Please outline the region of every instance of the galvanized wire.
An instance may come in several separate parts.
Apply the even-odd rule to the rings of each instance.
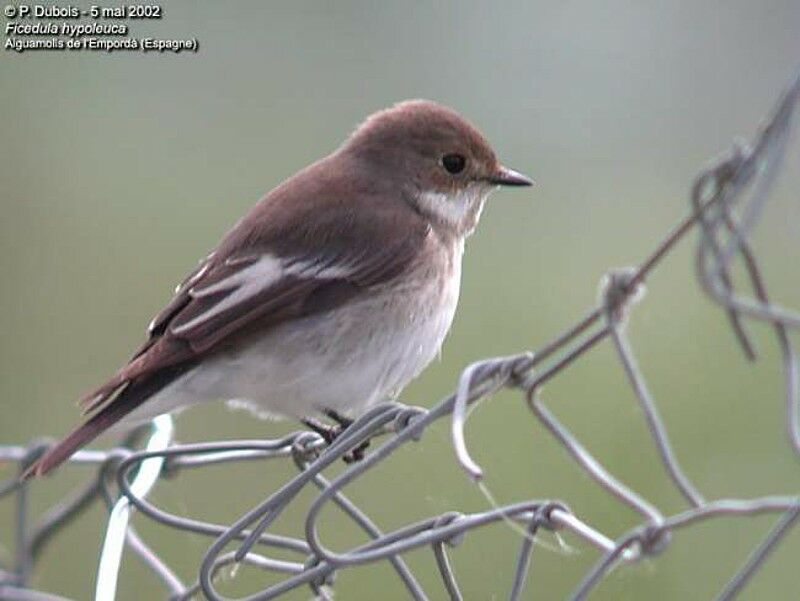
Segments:
[[[225,566],[238,564],[282,576],[278,583],[245,597],[249,601],[273,599],[305,585],[319,599],[331,599],[335,573],[365,564],[387,561],[397,574],[396,586],[416,601],[429,598],[402,557],[409,551],[429,546],[442,580],[442,588],[451,599],[465,598],[447,554],[472,530],[500,522],[513,523],[523,535],[515,563],[510,599],[522,599],[534,551],[534,538],[540,530],[569,531],[602,554],[599,560],[573,591],[572,600],[586,599],[618,562],[633,562],[664,552],[676,531],[713,518],[776,514],[779,519],[771,532],[723,587],[718,599],[734,599],[800,518],[800,498],[793,496],[774,496],[751,499],[707,499],[681,467],[658,408],[626,334],[626,317],[644,293],[644,283],[661,261],[691,230],[700,234],[696,255],[696,271],[702,290],[727,312],[733,331],[747,358],[755,360],[757,355],[746,328],[748,320],[771,324],[782,354],[785,392],[786,429],[791,449],[800,456],[800,368],[789,331],[800,327],[800,313],[771,302],[749,239],[767,203],[771,187],[783,159],[800,94],[800,69],[750,146],[738,144],[699,175],[691,191],[691,212],[638,267],[612,270],[602,282],[596,308],[539,351],[477,361],[462,372],[455,393],[428,410],[395,403],[382,404],[365,413],[329,444],[316,432],[300,431],[279,439],[173,444],[171,419],[164,416],[155,420],[145,449],[80,450],[70,462],[97,466],[94,478],[34,521],[30,513],[31,482],[17,478],[48,446],[39,440],[26,447],[0,446],[0,460],[16,463],[17,473],[0,484],[0,498],[16,501],[16,556],[11,566],[0,565],[0,598],[38,601],[64,598],[29,588],[31,573],[43,546],[97,499],[109,508],[109,520],[96,580],[96,599],[114,599],[124,547],[140,558],[164,587],[166,597],[177,601],[201,594],[212,600],[226,599],[215,589],[215,575]],[[588,524],[559,500],[531,500],[468,514],[453,512],[427,517],[385,533],[345,492],[348,487],[409,442],[420,440],[433,422],[449,418],[455,457],[470,478],[479,481],[485,473],[470,455],[464,430],[470,405],[503,388],[521,390],[530,410],[576,462],[604,490],[642,516],[642,524],[613,540],[597,526]],[[543,383],[564,373],[586,353],[608,339],[642,408],[649,432],[668,475],[688,508],[671,516],[613,475],[547,408],[537,394]],[[160,477],[220,464],[291,459],[299,473],[232,524],[217,524],[169,513],[145,498]],[[184,582],[134,530],[128,520],[134,508],[140,515],[177,531],[189,532],[212,539],[192,583]],[[332,503],[369,537],[370,541],[341,553],[327,548],[319,532],[320,512]],[[306,514],[303,537],[281,536],[267,532],[271,524],[310,486],[320,491]],[[372,450],[330,481],[325,470],[368,441]],[[738,259],[748,274],[751,297],[735,289],[730,269]],[[291,561],[269,556],[275,549],[295,556]]]

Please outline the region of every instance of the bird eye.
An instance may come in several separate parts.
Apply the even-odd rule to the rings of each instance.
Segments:
[[[459,154],[448,154],[443,156],[441,162],[446,171],[454,175],[463,171],[465,167],[466,163],[465,157]]]

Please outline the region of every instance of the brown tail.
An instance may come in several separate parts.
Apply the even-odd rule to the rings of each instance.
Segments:
[[[153,375],[130,383],[111,401],[61,441],[51,448],[37,461],[26,470],[22,477],[26,479],[33,477],[44,476],[68,459],[79,449],[100,435],[146,401],[153,395],[190,368],[192,364],[186,363],[168,367]]]
[[[77,428],[61,441],[51,448],[37,461],[26,470],[23,475],[24,479],[43,476],[47,474],[72,456],[77,450],[97,437],[134,408],[123,404],[119,405],[116,400]]]

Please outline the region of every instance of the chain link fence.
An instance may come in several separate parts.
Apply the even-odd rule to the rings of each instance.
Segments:
[[[301,431],[276,440],[242,440],[172,445],[172,420],[164,415],[153,421],[144,450],[122,447],[108,451],[81,450],[70,461],[97,466],[96,477],[35,519],[30,513],[31,483],[17,478],[48,446],[37,441],[26,447],[0,446],[0,460],[14,463],[18,471],[0,485],[0,499],[16,505],[16,555],[12,565],[0,565],[0,598],[36,601],[63,598],[29,588],[31,572],[45,544],[99,498],[108,506],[109,518],[96,576],[96,600],[114,599],[124,549],[141,557],[174,601],[200,596],[213,600],[225,599],[215,586],[215,576],[225,566],[241,564],[282,576],[278,583],[245,598],[251,601],[274,599],[301,587],[309,587],[318,599],[333,599],[335,573],[373,562],[388,562],[397,574],[397,584],[414,600],[429,598],[402,557],[411,550],[430,547],[442,580],[441,585],[452,600],[465,598],[447,554],[471,531],[503,520],[523,534],[515,562],[510,600],[523,599],[537,531],[569,531],[600,552],[600,559],[572,592],[572,600],[585,599],[614,567],[655,556],[668,549],[673,532],[716,518],[776,514],[775,526],[718,594],[723,601],[737,597],[800,517],[800,498],[795,496],[707,499],[683,471],[674,454],[668,434],[626,334],[625,318],[644,294],[644,283],[664,258],[691,230],[700,232],[695,268],[702,290],[726,313],[736,338],[749,359],[757,358],[747,330],[750,321],[770,324],[782,354],[785,397],[785,423],[791,450],[800,457],[800,368],[789,331],[800,328],[800,314],[771,301],[749,240],[768,200],[789,141],[792,116],[800,99],[800,70],[750,145],[739,143],[701,172],[690,191],[691,212],[639,266],[611,271],[602,281],[597,306],[556,339],[534,352],[489,359],[472,364],[462,372],[455,393],[429,410],[393,403],[377,406],[362,416],[329,444],[316,432]],[[471,457],[464,429],[471,405],[503,388],[517,389],[533,415],[600,488],[641,515],[641,525],[615,538],[572,512],[565,501],[533,500],[469,514],[452,512],[425,518],[385,533],[345,493],[347,487],[410,442],[421,439],[432,422],[449,418],[456,457],[468,477],[480,483],[484,471]],[[666,472],[685,501],[686,510],[667,516],[656,505],[619,480],[552,414],[537,395],[542,384],[565,373],[591,349],[602,344],[611,344],[635,393]],[[148,501],[146,496],[162,477],[217,464],[269,460],[293,461],[299,473],[232,524],[216,524],[169,513]],[[169,528],[211,539],[193,582],[184,582],[128,522],[133,511]],[[318,529],[321,510],[333,503],[369,537],[369,542],[342,553],[327,548]],[[300,492],[311,486],[319,491],[305,517],[304,537],[280,536],[269,532],[270,525],[294,502]],[[333,479],[325,477],[324,470],[369,442],[372,449]],[[747,291],[735,289],[731,269],[741,265],[748,278]],[[295,560],[271,558],[271,552],[286,555]]]

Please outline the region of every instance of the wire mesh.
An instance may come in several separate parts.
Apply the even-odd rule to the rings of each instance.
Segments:
[[[300,431],[276,440],[242,440],[173,445],[171,417],[161,416],[154,421],[144,451],[122,447],[106,451],[81,450],[70,461],[97,466],[96,477],[33,521],[30,515],[30,484],[14,475],[0,484],[0,500],[16,503],[16,556],[11,566],[0,565],[0,598],[41,601],[63,598],[29,588],[31,572],[44,544],[99,498],[108,506],[109,516],[96,579],[96,600],[114,599],[124,548],[140,557],[166,589],[169,599],[180,600],[200,595],[213,600],[225,599],[215,586],[215,576],[224,566],[243,564],[284,577],[277,583],[245,598],[252,601],[277,598],[300,587],[309,587],[318,599],[332,599],[335,573],[364,564],[389,561],[408,596],[419,601],[429,598],[402,557],[411,550],[430,546],[446,593],[453,599],[464,598],[447,554],[469,531],[502,521],[516,523],[525,533],[517,553],[510,600],[522,598],[538,530],[570,531],[602,555],[573,591],[571,599],[585,599],[616,565],[655,556],[669,547],[672,533],[718,517],[776,514],[779,521],[719,593],[718,599],[734,599],[800,518],[800,499],[794,495],[707,500],[682,469],[625,331],[626,316],[643,296],[644,282],[678,242],[694,229],[700,234],[694,267],[702,290],[726,312],[735,336],[749,360],[757,358],[747,330],[748,320],[770,324],[782,353],[787,437],[794,453],[800,455],[800,368],[789,330],[800,328],[800,314],[771,301],[749,240],[763,210],[785,153],[793,114],[800,98],[800,69],[750,145],[739,143],[701,172],[690,191],[691,212],[638,267],[613,270],[602,280],[597,307],[553,341],[534,352],[484,360],[466,367],[453,394],[428,410],[396,403],[382,404],[365,413],[329,444],[316,432]],[[530,411],[599,487],[642,516],[640,525],[614,540],[576,515],[560,500],[533,500],[469,514],[452,512],[425,518],[385,533],[345,493],[346,488],[411,441],[420,440],[433,422],[450,418],[452,442],[458,462],[470,478],[480,482],[484,471],[471,457],[464,429],[471,405],[505,387],[520,391]],[[603,343],[611,344],[641,407],[648,429],[665,469],[687,506],[683,512],[667,516],[653,503],[616,478],[544,405],[538,394],[542,384],[564,373],[590,350]],[[291,458],[299,473],[232,524],[216,524],[166,512],[146,499],[160,477],[216,464]],[[184,583],[156,552],[141,539],[129,521],[132,511],[172,529],[196,534],[213,540],[200,563],[196,582]],[[320,512],[333,503],[369,537],[369,542],[340,553],[326,547],[319,532]],[[306,516],[303,538],[269,534],[269,527],[309,485],[319,491]],[[20,475],[47,447],[48,442],[36,441],[26,447],[0,446],[0,460],[15,463]],[[369,441],[373,449],[332,480],[323,471]],[[750,296],[734,288],[731,269],[738,260],[747,272]],[[269,557],[270,549],[294,555],[293,561]]]

